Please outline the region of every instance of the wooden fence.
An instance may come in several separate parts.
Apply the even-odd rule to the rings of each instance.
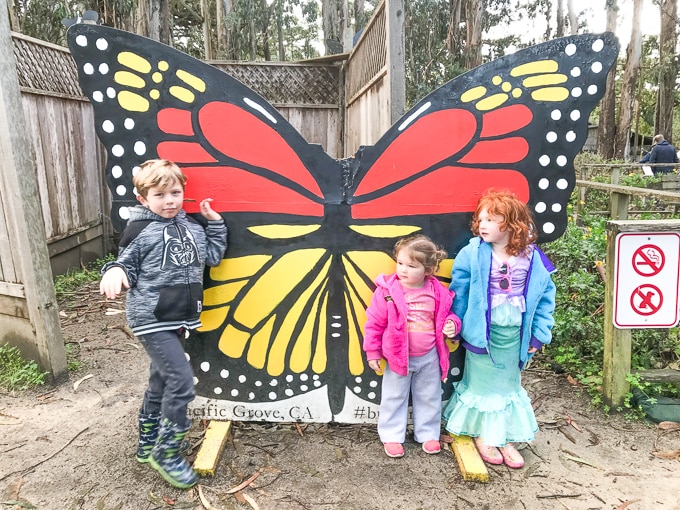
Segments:
[[[404,46],[403,33],[403,0],[383,0],[376,8],[373,16],[363,31],[347,62],[345,93],[345,156],[352,156],[361,145],[373,145],[405,112]]]

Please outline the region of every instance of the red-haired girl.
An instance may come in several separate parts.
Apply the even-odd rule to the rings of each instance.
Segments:
[[[451,289],[455,292],[453,310],[462,320],[461,341],[467,352],[463,376],[443,413],[446,429],[454,434],[472,436],[483,460],[491,464],[505,464],[513,468],[521,468],[525,462],[513,443],[532,441],[538,427],[529,397],[521,385],[520,373],[531,356],[542,346],[550,342],[555,300],[555,286],[550,277],[555,268],[535,244],[536,228],[528,208],[513,193],[492,189],[480,198],[470,226],[475,237],[456,256],[452,273]]]

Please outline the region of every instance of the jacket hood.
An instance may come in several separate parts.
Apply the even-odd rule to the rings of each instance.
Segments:
[[[150,209],[141,205],[136,205],[132,207],[128,207],[129,215],[128,223],[136,221],[143,221],[148,220],[166,222],[172,221],[172,219],[164,218],[151,211]],[[185,211],[182,208],[175,217],[179,219],[186,217]]]
[[[389,289],[393,283],[397,280],[396,274],[387,275],[381,274],[375,279],[374,283],[379,287]]]

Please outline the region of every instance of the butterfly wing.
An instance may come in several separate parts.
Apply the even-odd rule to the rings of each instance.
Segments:
[[[567,219],[566,207],[575,183],[574,158],[586,141],[589,115],[604,93],[608,71],[618,55],[618,45],[613,33],[579,35],[558,39],[522,50],[479,67],[455,78],[420,101],[371,148],[365,150],[359,163],[355,168],[351,195],[353,218],[359,220],[392,217],[426,218],[436,216],[436,222],[448,229],[449,225],[439,220],[451,214],[473,211],[481,194],[491,186],[511,189],[532,208],[539,231],[539,241],[548,242],[560,236],[566,227]],[[456,251],[463,241],[452,239],[452,232],[434,226],[429,231]]]

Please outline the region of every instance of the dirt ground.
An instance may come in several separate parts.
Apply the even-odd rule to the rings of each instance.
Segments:
[[[214,478],[203,478],[197,488],[182,492],[169,486],[149,467],[135,462],[136,416],[147,376],[148,360],[140,344],[125,331],[123,313],[105,312],[123,304],[103,302],[92,285],[61,305],[63,330],[67,341],[82,363],[81,369],[71,373],[68,381],[22,394],[0,394],[0,508],[79,509],[150,509],[171,508],[312,510],[369,509],[624,509],[680,509],[680,461],[652,454],[680,450],[680,432],[660,431],[653,423],[627,422],[622,415],[607,416],[590,406],[588,398],[564,376],[537,370],[527,370],[524,384],[532,397],[541,428],[535,441],[522,449],[527,465],[519,471],[502,467],[489,467],[490,480],[487,484],[463,481],[453,453],[447,448],[439,455],[427,455],[414,443],[408,440],[404,459],[389,459],[383,454],[374,425],[293,424],[233,423],[231,438],[223,453]],[[206,423],[197,421],[190,434],[196,454]],[[237,494],[231,490],[254,476],[258,476]]]

